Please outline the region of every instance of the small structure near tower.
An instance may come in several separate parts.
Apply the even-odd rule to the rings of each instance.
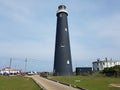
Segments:
[[[56,76],[68,76],[72,75],[72,67],[71,54],[70,45],[69,36],[68,21],[67,19],[68,13],[66,9],[66,6],[64,5],[60,5],[58,8],[57,15],[56,13],[57,17],[57,23],[56,34],[56,38],[55,49],[54,64],[53,75]]]
[[[76,75],[84,75],[82,76],[87,75],[91,75],[92,73],[92,67],[76,67]]]
[[[22,72],[22,70],[18,69],[13,69],[10,67],[7,67],[3,68],[1,71],[0,69],[0,74],[3,75],[15,75],[23,73]]]

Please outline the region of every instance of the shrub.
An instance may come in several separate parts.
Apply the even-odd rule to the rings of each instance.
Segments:
[[[116,65],[116,66],[108,68],[106,68],[101,72],[107,76],[111,76],[120,77],[120,65]]]

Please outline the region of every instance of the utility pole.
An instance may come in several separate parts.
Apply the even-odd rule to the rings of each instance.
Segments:
[[[9,67],[11,68],[12,60],[12,58],[10,58],[10,63]]]
[[[10,58],[10,62],[9,69],[9,75],[10,73],[12,61],[12,58]]]
[[[25,71],[26,73],[27,63],[27,57],[25,60]]]

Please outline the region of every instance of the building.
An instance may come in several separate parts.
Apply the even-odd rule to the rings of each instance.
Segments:
[[[91,75],[92,73],[92,67],[76,67],[76,75]]]
[[[93,71],[100,71],[105,69],[103,68],[112,67],[116,65],[120,65],[120,61],[115,61],[111,60],[113,59],[109,60],[106,58],[103,60],[97,59],[97,61],[92,62],[93,67]]]
[[[71,54],[70,45],[69,36],[68,21],[67,19],[68,13],[66,9],[66,6],[64,5],[60,5],[58,8],[57,15],[56,13],[57,17],[57,22],[56,35],[55,50],[54,60],[54,64],[53,75],[56,76],[68,76],[72,75],[72,67]]]
[[[0,74],[5,75],[10,75],[8,74],[13,75],[20,74],[22,71],[18,69],[13,69],[10,67],[7,67],[3,68],[1,71],[0,69]]]

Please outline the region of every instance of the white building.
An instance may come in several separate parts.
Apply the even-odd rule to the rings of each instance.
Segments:
[[[92,63],[93,65],[93,71],[100,71],[105,69],[103,68],[112,67],[118,65],[120,65],[120,61],[114,61],[111,59],[112,60],[107,60],[107,58],[103,59],[105,60],[96,59],[98,60]]]
[[[3,68],[1,71],[0,69],[0,74],[4,75],[5,74],[12,74],[12,75],[16,74],[20,74],[21,72],[21,70],[17,69],[13,69],[9,67],[7,67]]]

